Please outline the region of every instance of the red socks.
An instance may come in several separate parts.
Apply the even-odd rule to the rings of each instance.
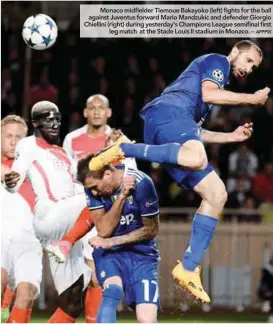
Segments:
[[[22,309],[14,306],[7,321],[7,323],[28,323],[30,320],[31,315],[32,311],[32,309]]]
[[[88,286],[86,295],[85,300],[85,317],[86,323],[97,323],[97,316],[99,308],[102,298],[102,288],[100,287],[94,288],[90,286]]]
[[[74,323],[76,322],[76,318],[74,318],[64,312],[61,308],[57,308],[57,309],[53,315],[51,317],[48,322],[49,323]]]

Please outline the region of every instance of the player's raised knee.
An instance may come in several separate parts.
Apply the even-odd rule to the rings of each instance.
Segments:
[[[220,204],[224,206],[226,202],[228,197],[228,192],[227,194],[226,188],[223,182],[222,181],[218,181],[220,182],[216,184],[218,185],[213,186],[213,191],[212,189],[211,197],[212,203],[214,203],[218,205]]]

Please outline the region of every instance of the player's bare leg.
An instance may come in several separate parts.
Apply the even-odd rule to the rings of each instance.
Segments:
[[[6,270],[5,269],[1,267],[1,300],[3,300],[4,294],[7,287],[8,278],[8,274]]]
[[[24,282],[20,282],[22,283],[19,283],[16,289],[16,294],[14,306],[15,306],[22,309],[31,309],[35,300],[37,297],[37,287],[34,285],[30,283]]]
[[[33,304],[38,295],[38,293],[37,295],[38,290],[36,286],[30,283],[26,282],[21,282],[17,285],[16,290],[16,292],[14,305],[12,308],[8,321],[9,322],[14,323],[12,322],[21,323],[27,323],[29,322],[31,317]]]
[[[97,154],[90,162],[89,167],[91,171],[96,171],[108,164],[116,160],[123,159],[126,157],[134,157],[142,160],[160,163],[168,163],[177,165],[194,170],[202,170],[206,168],[208,162],[204,146],[199,140],[192,139],[187,141],[182,145],[178,143],[169,143],[161,145],[152,145],[128,143],[121,137],[117,142]]]
[[[182,261],[173,270],[173,276],[177,280],[197,297],[204,302],[210,302],[210,299],[204,290],[201,282],[199,266],[202,258],[210,243],[216,226],[218,217],[222,211],[227,199],[227,194],[223,183],[215,171],[212,171],[193,188],[203,199],[195,217],[193,224],[193,229],[189,246]]]
[[[157,305],[153,304],[145,304],[144,303],[136,305],[136,318],[138,323],[157,323],[157,317],[158,309]]]
[[[7,271],[3,268],[1,266],[1,301],[3,301],[5,291],[7,287],[8,277]],[[7,308],[1,308],[1,322],[6,322],[9,316],[9,309]]]
[[[82,300],[84,295],[83,291],[84,283],[83,278],[83,274],[72,286],[59,295],[59,306],[55,312],[51,317],[47,323],[75,323],[78,316],[80,316],[82,309]]]

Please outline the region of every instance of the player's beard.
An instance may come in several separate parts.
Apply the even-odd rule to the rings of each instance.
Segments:
[[[59,134],[57,136],[52,136],[48,133],[52,130],[50,129],[46,129],[40,128],[35,130],[35,135],[38,137],[42,138],[48,143],[54,145],[59,145],[60,143],[60,139]],[[59,130],[58,129],[58,134],[59,132]]]

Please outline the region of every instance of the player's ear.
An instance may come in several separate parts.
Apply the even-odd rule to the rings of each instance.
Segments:
[[[109,119],[112,115],[112,110],[109,106],[107,114],[107,116]]]
[[[112,176],[112,174],[111,170],[107,169],[104,171],[103,178],[108,178]]]
[[[233,47],[231,53],[232,58],[235,58],[239,53],[239,49],[237,47]]]
[[[87,114],[87,107],[85,107],[83,111],[83,115],[85,119],[86,118],[88,117]]]

